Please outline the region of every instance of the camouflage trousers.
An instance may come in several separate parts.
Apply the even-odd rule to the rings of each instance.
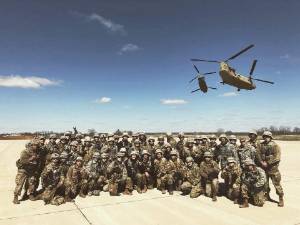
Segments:
[[[108,182],[105,176],[98,176],[100,177],[90,178],[88,181],[88,191],[101,190],[103,190],[103,188]]]
[[[64,203],[64,188],[63,184],[58,184],[58,186],[56,187],[49,186],[45,188],[43,192],[41,194],[39,198],[40,199],[42,199],[45,203],[46,204],[59,205]]]
[[[141,188],[142,189],[144,187],[148,187],[146,188],[152,189],[153,187],[153,182],[154,184],[153,177],[151,175],[147,176],[143,173],[144,174],[140,173],[137,173],[136,178],[137,187]]]
[[[130,177],[126,177],[118,180],[114,179],[110,179],[108,183],[108,190],[110,194],[110,195],[115,196],[122,192],[126,189],[130,191],[134,190],[133,189],[133,185],[132,180]]]
[[[25,171],[19,170],[18,171],[15,180],[16,186],[14,191],[14,195],[21,195],[21,193],[24,186],[25,192],[25,194],[29,195],[34,194],[34,193],[36,189],[36,176],[32,175],[28,175]]]
[[[255,190],[250,190],[248,186],[246,184],[242,184],[241,187],[241,195],[243,199],[253,199],[253,204],[256,206],[263,206],[265,201],[265,193],[264,188],[262,188]]]
[[[66,180],[64,184],[65,186],[65,196],[71,198],[75,198],[79,192],[81,192],[83,193],[87,191],[88,183],[86,179],[84,179],[79,182],[73,182],[69,180]]]
[[[283,189],[281,185],[281,174],[278,169],[276,171],[272,171],[272,173],[268,173],[266,170],[267,183],[266,181],[266,189],[267,193],[271,193],[270,192],[269,180],[271,179],[276,191],[276,194],[280,196],[283,196],[284,194]]]
[[[240,192],[240,186],[239,184],[235,184],[229,185],[230,184],[225,184],[225,193],[228,199],[229,198],[230,200],[234,200],[239,198]]]
[[[217,178],[215,178],[211,180],[204,180],[203,182],[203,186],[205,189],[205,194],[210,197],[216,196],[218,192],[219,184],[219,183]]]
[[[201,189],[201,185],[200,183],[196,185],[192,185],[190,182],[186,181],[187,182],[183,182],[183,184],[181,186],[181,190],[184,195],[190,194],[191,199],[192,198],[196,198],[200,196],[203,192],[202,187]]]

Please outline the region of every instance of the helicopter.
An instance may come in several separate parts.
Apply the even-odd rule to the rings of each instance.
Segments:
[[[220,69],[219,74],[222,80],[220,83],[229,85],[237,88],[237,91],[240,91],[242,89],[248,90],[252,90],[256,88],[256,86],[253,80],[266,83],[273,84],[274,84],[274,82],[255,78],[252,77],[254,71],[258,60],[254,60],[251,67],[250,71],[249,76],[244,76],[238,73],[237,73],[235,69],[229,66],[228,61],[232,60],[244,53],[254,46],[253,44],[252,44],[247,47],[243,49],[229,58],[221,61],[216,60],[194,59],[196,58],[191,59],[191,61],[196,62],[202,62],[219,63],[220,67]],[[199,88],[191,92],[193,93],[199,90],[200,90],[205,93],[207,92],[208,88],[212,89],[216,89],[217,88],[207,87],[205,80],[205,76],[207,75],[216,73],[217,72],[212,72],[201,74],[200,75],[199,71],[195,65],[194,66],[198,74],[198,75],[190,81],[190,83],[194,80],[198,78],[198,82]]]

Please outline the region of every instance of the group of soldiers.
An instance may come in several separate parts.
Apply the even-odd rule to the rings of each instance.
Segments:
[[[43,200],[45,204],[59,205],[68,202],[74,201],[77,195],[84,197],[93,195],[98,197],[101,191],[108,192],[113,197],[121,194],[132,195],[133,189],[140,193],[145,193],[149,189],[157,188],[163,195],[168,192],[171,196],[174,191],[181,191],[182,195],[188,195],[192,198],[196,198],[203,194],[217,201],[217,196],[225,195],[241,208],[249,207],[249,202],[257,206],[262,206],[266,200],[271,200],[270,193],[269,179],[271,179],[279,197],[278,206],[283,207],[284,205],[279,166],[281,156],[279,147],[274,141],[271,132],[265,131],[260,142],[256,131],[250,131],[248,138],[242,137],[238,138],[233,135],[227,137],[224,133],[217,138],[217,135],[188,137],[181,133],[176,136],[168,134],[157,137],[149,137],[144,133],[134,134],[130,136],[126,133],[121,136],[110,134],[95,134],[91,136],[78,133],[66,132],[62,137],[52,133],[47,139],[43,136],[36,137],[27,144],[16,164],[18,171],[16,177],[16,187],[14,193],[13,203],[20,204],[19,197],[24,189],[21,200]]]

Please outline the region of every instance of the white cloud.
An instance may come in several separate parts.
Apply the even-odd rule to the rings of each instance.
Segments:
[[[161,102],[161,104],[166,105],[180,105],[189,103],[185,100],[181,99],[164,99],[160,100]]]
[[[99,14],[93,13],[92,14],[85,16],[89,21],[95,21],[97,22],[110,31],[115,33],[126,34],[126,31],[123,25],[119,24],[118,24],[114,22],[109,19],[105,18]]]
[[[0,87],[4,87],[13,88],[13,87],[20,88],[31,88],[36,89],[40,88],[44,86],[55,86],[60,84],[62,82],[60,81],[56,81],[50,80],[46,78],[34,76],[28,77],[23,77],[19,75],[12,75],[8,76],[0,76]]]
[[[282,59],[289,59],[290,57],[290,55],[288,54],[286,54],[279,57]]]
[[[225,93],[224,93],[218,96],[223,97],[234,97],[239,95],[235,92],[227,92]]]
[[[129,43],[129,44],[124,45],[120,50],[118,53],[119,55],[123,55],[121,54],[128,52],[132,52],[137,51],[141,49],[140,47],[134,44]]]
[[[101,98],[96,100],[96,103],[102,104],[109,103],[111,102],[111,98],[107,97],[103,97]]]

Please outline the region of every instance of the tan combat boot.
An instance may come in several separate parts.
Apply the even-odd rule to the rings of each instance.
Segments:
[[[279,200],[278,207],[283,207],[284,205],[284,203],[283,196],[279,196]]]
[[[130,189],[126,188],[123,193],[125,195],[132,195],[132,192],[128,190]]]
[[[248,200],[249,199],[245,198],[243,200],[243,204],[238,206],[240,207],[238,208],[248,208],[249,207]]]
[[[212,201],[215,201],[213,202],[217,201],[217,199],[216,195],[213,195],[212,197]]]
[[[16,204],[20,204],[20,201],[18,199],[18,195],[14,195],[13,203]]]

